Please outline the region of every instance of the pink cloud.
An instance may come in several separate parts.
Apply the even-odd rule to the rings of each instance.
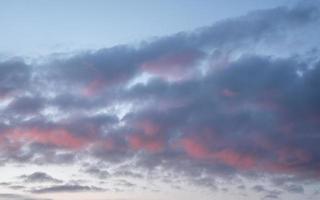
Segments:
[[[137,128],[142,130],[145,135],[153,136],[159,133],[164,129],[158,124],[150,120],[144,119],[146,120],[139,121],[136,126],[137,126]]]
[[[211,154],[210,150],[206,148],[203,144],[200,143],[198,139],[194,138],[185,138],[181,140],[181,143],[184,149],[189,156],[200,159],[207,159],[211,158]]]
[[[99,91],[105,87],[106,82],[101,79],[97,79],[90,82],[90,83],[83,88],[82,93],[85,96],[90,97],[96,95]]]
[[[78,137],[63,129],[43,129],[33,128],[31,129],[14,129],[9,131],[5,133],[5,138],[11,142],[18,142],[22,143],[29,142],[34,142],[43,144],[54,145],[62,148],[73,149],[79,149],[85,146],[90,142],[84,138]]]
[[[224,150],[217,152],[213,154],[213,157],[218,159],[224,163],[239,169],[248,170],[253,168],[256,166],[256,162],[257,162],[255,157],[249,154],[239,153],[237,151],[230,149],[224,149]]]
[[[198,159],[205,160],[213,162],[218,161],[238,169],[248,170],[253,168],[256,164],[256,158],[252,155],[245,155],[247,154],[237,152],[237,151],[227,147],[222,149],[216,150],[210,149],[204,140],[203,140],[199,137],[193,137],[195,136],[187,138],[182,139],[181,143],[183,148],[187,154],[188,155],[193,158]],[[213,141],[208,141],[212,145],[214,146]]]

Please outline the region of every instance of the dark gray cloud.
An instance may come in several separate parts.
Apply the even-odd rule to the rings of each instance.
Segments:
[[[135,184],[123,179],[121,179],[117,181],[116,185],[127,188],[131,188],[136,186],[136,184]]]
[[[8,186],[12,184],[8,182],[7,182],[1,182],[0,185],[3,186]]]
[[[69,192],[82,192],[89,191],[94,192],[103,191],[104,189],[98,187],[92,186],[74,185],[55,185],[57,186],[53,186],[47,187],[39,188],[31,190],[32,193],[52,193]]]
[[[7,193],[1,193],[0,195],[0,199],[3,200],[51,200],[47,198],[38,198],[30,197],[22,195]]]
[[[54,178],[47,174],[43,172],[35,172],[29,175],[21,175],[19,178],[24,180],[26,183],[41,183],[46,182],[59,183],[63,182],[61,180]]]
[[[83,170],[84,172],[96,177],[100,179],[105,179],[109,177],[110,177],[110,173],[107,170],[103,169],[99,169],[98,167],[90,166],[91,167],[87,167]]]
[[[269,194],[265,195],[262,199],[279,199],[279,196],[276,194]]]
[[[245,190],[246,188],[246,186],[244,185],[239,185],[237,188],[241,190]]]
[[[35,114],[41,110],[44,106],[45,104],[44,99],[37,97],[19,97],[21,98],[16,98],[14,101],[9,104],[8,108],[8,112],[12,111],[16,113],[29,114]]]
[[[300,185],[288,185],[287,187],[286,185],[286,190],[291,193],[300,193],[300,194],[304,193],[304,187]]]
[[[261,185],[256,185],[252,187],[252,190],[258,193],[260,193],[264,194],[263,198],[261,199],[279,199],[279,196],[284,192],[277,190],[272,190],[268,189]]]
[[[129,170],[123,169],[119,168],[121,169],[117,169],[117,171],[112,175],[116,177],[121,177],[136,178],[140,179],[143,178],[143,174],[142,173],[134,172]]]
[[[24,63],[23,61],[19,60],[12,60],[10,61],[0,62],[0,96],[2,97],[7,95],[13,92],[17,92],[17,91],[21,92],[26,89],[29,83],[31,75],[31,71],[32,71],[31,67]]]
[[[19,185],[12,185],[8,187],[15,190],[17,190],[25,189],[25,186]]]
[[[263,192],[267,190],[261,185],[255,185],[252,189],[257,192]]]

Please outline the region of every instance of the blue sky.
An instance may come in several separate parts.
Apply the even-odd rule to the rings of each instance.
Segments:
[[[320,0],[223,0],[193,1],[189,0],[83,1],[54,1],[44,0],[24,1],[0,1],[0,155],[0,200],[164,200],[213,200],[288,200],[316,200],[320,198],[320,155],[319,151],[320,129],[320,38]]]
[[[160,1],[150,1],[146,0],[130,1],[122,0],[118,1],[106,0],[98,0],[90,1],[82,0],[78,1],[74,0],[65,1],[59,0],[55,1],[43,0],[25,1],[14,0],[10,1],[1,1],[0,6],[0,24],[3,30],[2,36],[0,39],[1,44],[0,53],[12,56],[29,56],[44,55],[54,52],[65,52],[77,50],[94,49],[114,46],[114,45],[139,42],[142,40],[147,40],[152,37],[161,36],[209,25],[219,20],[242,15],[251,10],[267,8],[283,5],[291,4],[295,1],[283,0],[271,0],[267,1],[259,0],[255,1],[251,0],[244,0],[240,3],[236,0],[214,0],[194,1],[190,0]]]

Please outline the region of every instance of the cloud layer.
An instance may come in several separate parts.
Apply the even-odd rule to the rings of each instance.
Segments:
[[[184,177],[189,183],[217,189],[216,178],[256,177],[273,176],[284,177],[283,181],[273,182],[274,190],[257,184],[252,191],[265,194],[264,198],[278,198],[284,192],[302,194],[306,191],[300,184],[304,181],[314,183],[319,181],[320,154],[318,149],[320,124],[320,80],[319,41],[311,41],[307,36],[301,39],[304,45],[299,48],[288,48],[297,41],[291,37],[303,30],[307,35],[317,31],[320,17],[319,4],[309,2],[289,8],[285,7],[256,11],[240,17],[219,22],[211,26],[198,29],[192,32],[183,32],[141,43],[137,46],[124,45],[52,59],[36,64],[14,59],[0,62],[0,163],[18,163],[42,165],[64,164],[68,165],[77,164],[83,166],[81,172],[103,181],[110,176],[142,179],[150,172],[159,179]],[[29,190],[33,193],[93,191],[102,191],[100,187],[67,183]],[[41,172],[20,176],[27,183],[47,182],[56,184],[64,182]],[[118,166],[125,163],[127,167],[109,171],[105,165]],[[168,173],[168,177],[156,175],[158,169]],[[96,162],[98,166],[86,163],[84,158]],[[127,187],[136,187],[133,183],[126,182]],[[282,48],[288,49],[283,53]]]

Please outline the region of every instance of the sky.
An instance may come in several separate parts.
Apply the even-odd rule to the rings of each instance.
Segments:
[[[133,44],[156,37],[173,34],[177,32],[191,30],[203,26],[207,26],[219,20],[227,18],[239,16],[253,9],[260,9],[278,6],[290,2],[294,2],[291,0],[259,0],[255,1],[251,0],[244,0],[240,3],[236,0],[208,0],[200,1],[190,0],[177,0],[173,1],[167,0],[157,0],[153,1],[145,0],[130,1],[124,0],[95,0],[91,1],[87,0],[57,0],[53,1],[49,0],[35,0],[31,1],[17,0],[0,1],[0,25],[4,31],[0,40],[1,44],[0,53],[7,56],[28,56],[32,57],[39,56],[43,56],[53,53],[66,53],[71,51],[75,51],[110,47],[121,44]]]
[[[36,0],[32,1],[5,0],[0,2],[0,99],[0,200],[175,200],[179,199],[188,200],[273,200],[316,200],[320,198],[320,79],[320,38],[320,0],[312,0],[235,0],[161,0],[113,1],[109,0],[65,1]]]

